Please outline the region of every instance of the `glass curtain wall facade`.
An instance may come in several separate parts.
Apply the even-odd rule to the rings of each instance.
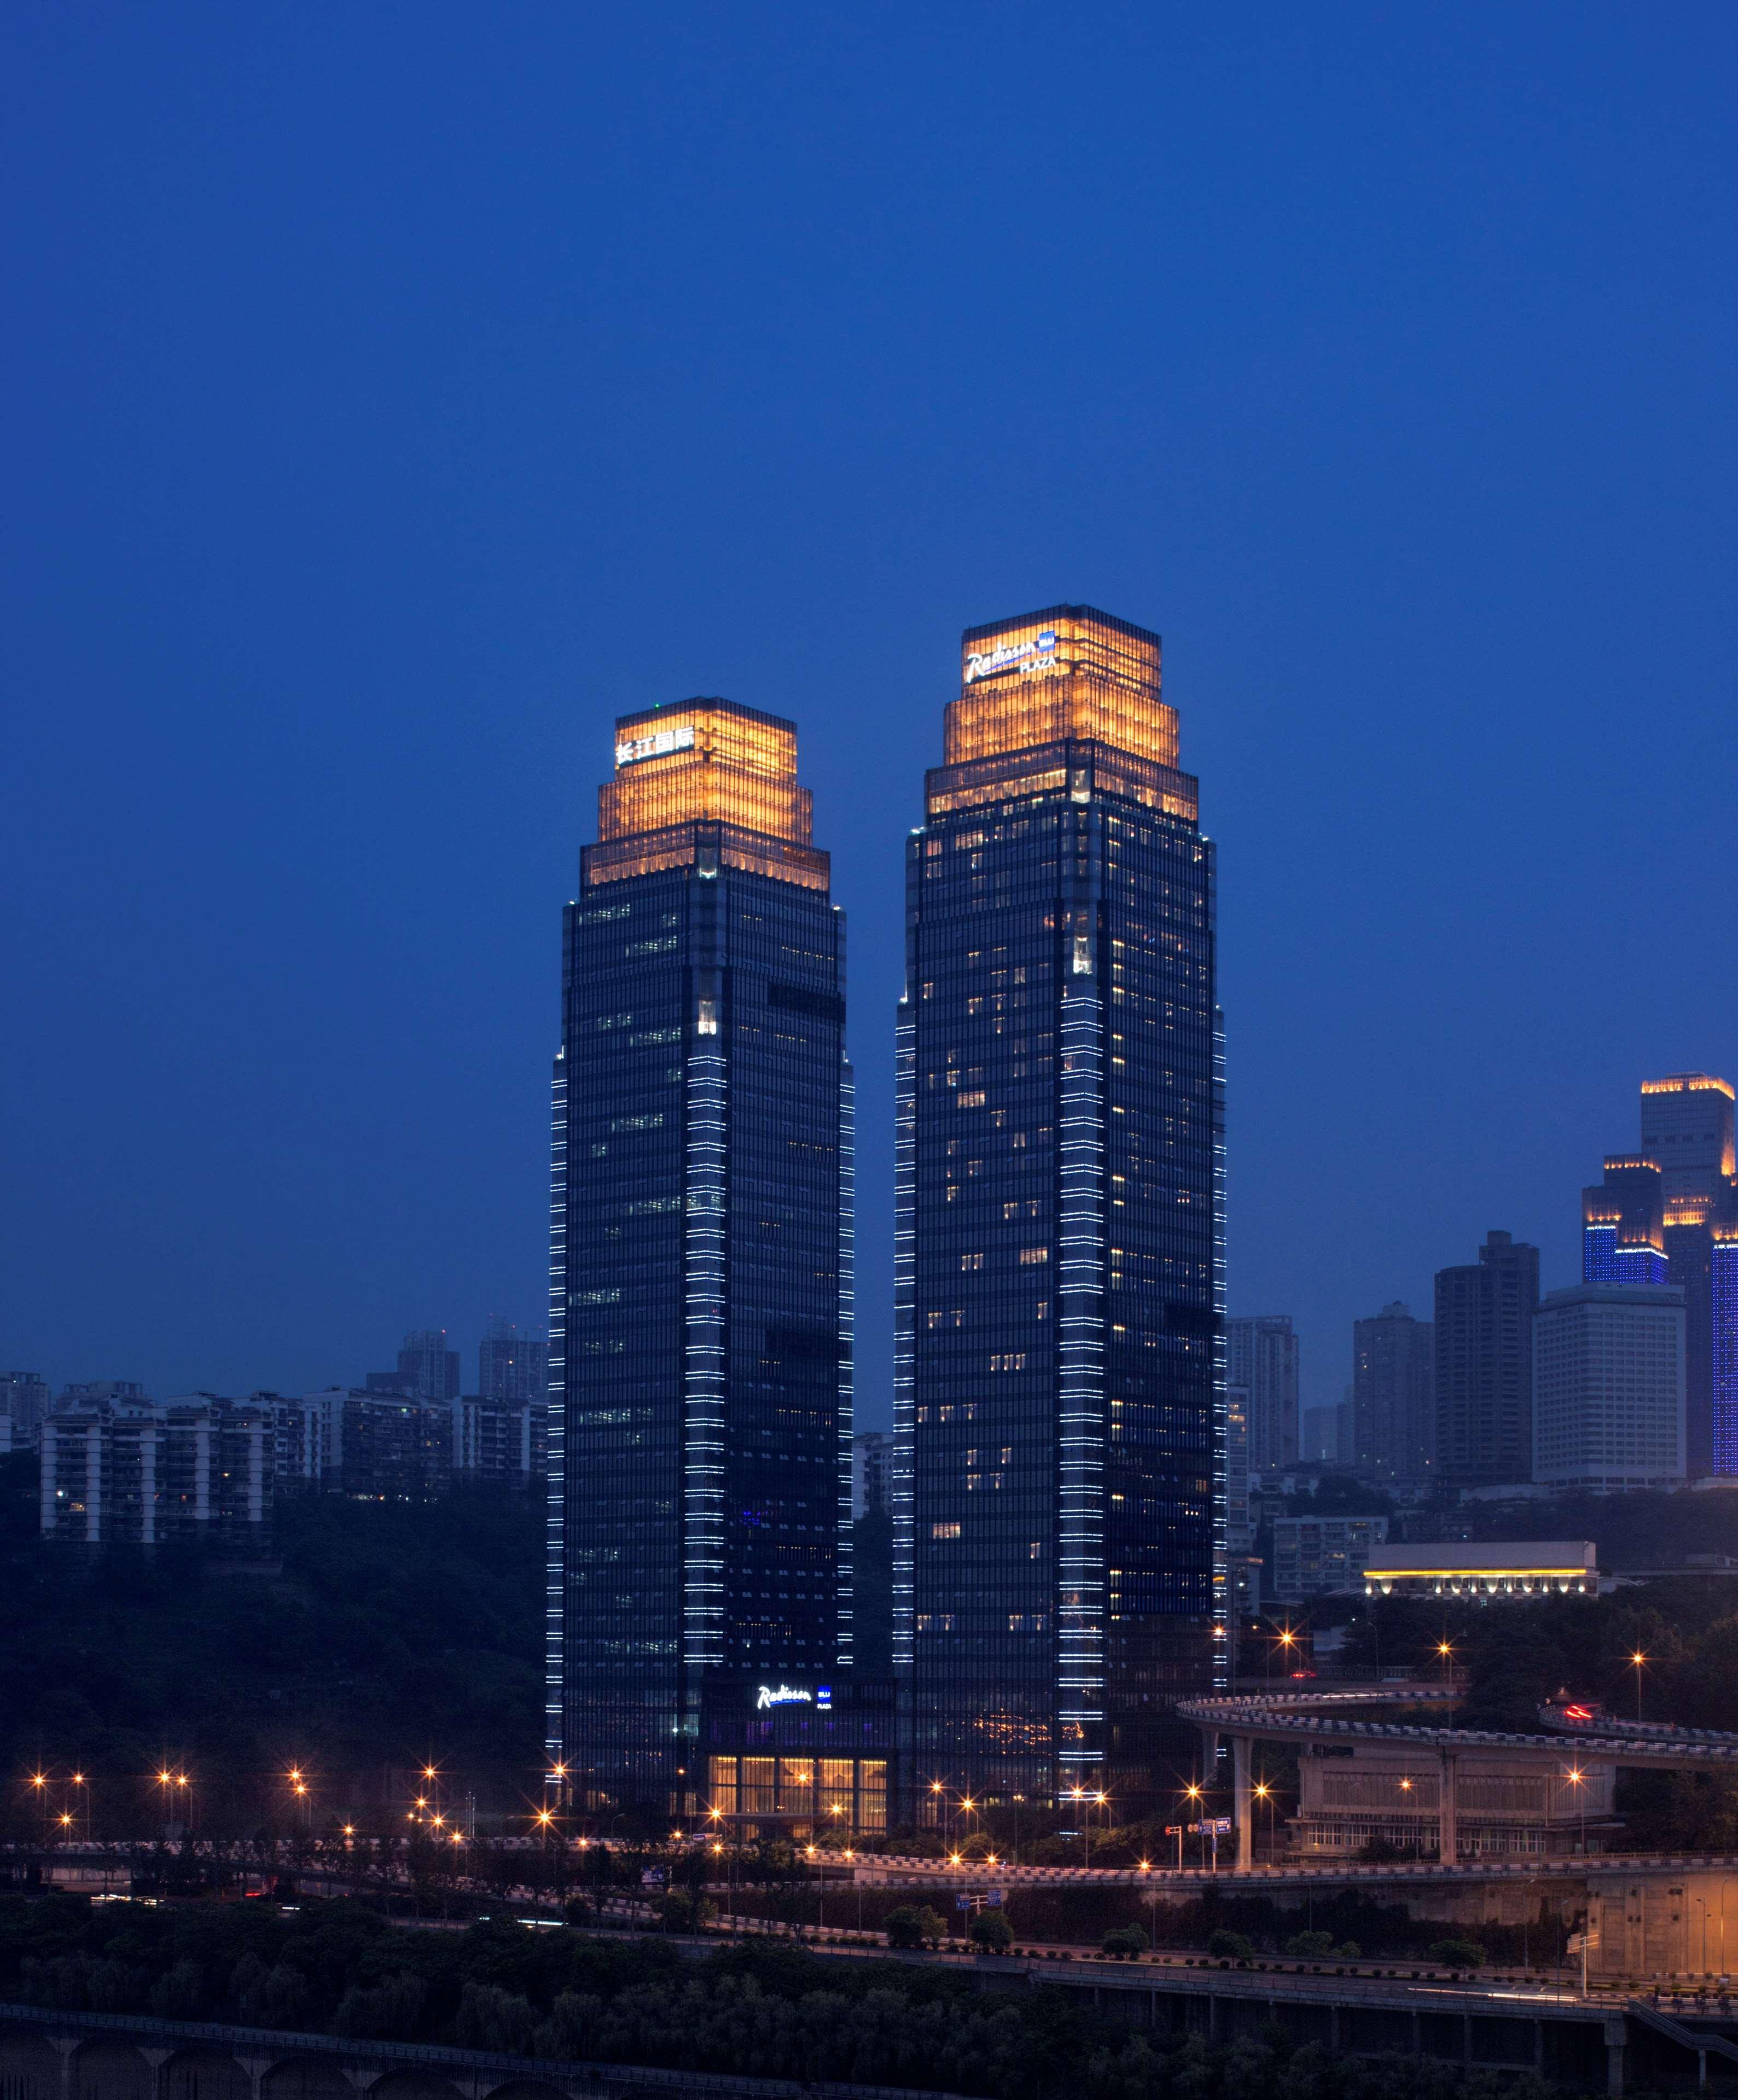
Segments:
[[[1176,1698],[1210,1685],[1224,1666],[1223,1044],[1215,995],[1213,847],[1199,832],[1196,781],[1177,770],[1177,715],[1160,698],[1158,638],[1088,607],[1061,607],[965,633],[961,695],[946,708],[945,765],[928,774],[927,821],[908,840],[906,982],[897,1024],[895,1648],[907,1809],[920,1814],[955,1788],[990,1798],[1056,1801],[1077,1788],[1114,1790],[1122,1815],[1157,1791],[1166,1802],[1193,1749],[1169,1716]]]
[[[1721,1235],[1738,1232],[1738,1180],[1734,1174],[1734,1088],[1724,1079],[1698,1071],[1644,1081],[1640,1090],[1640,1148],[1638,1153],[1605,1158],[1603,1180],[1583,1193],[1583,1279],[1589,1283],[1670,1285],[1683,1291],[1685,1307],[1686,1467],[1691,1480],[1738,1472],[1738,1409],[1729,1371],[1723,1387],[1716,1380],[1716,1354],[1731,1362],[1738,1337],[1722,1330],[1715,1303],[1714,1277]]]
[[[1539,1300],[1539,1250],[1503,1231],[1491,1231],[1475,1264],[1456,1265],[1437,1273],[1435,1281],[1435,1352],[1436,1456],[1438,1475],[1455,1485],[1487,1485],[1531,1481],[1533,1458],[1532,1320]]]
[[[852,1084],[844,1043],[844,925],[828,895],[828,858],[813,848],[792,724],[721,700],[703,700],[620,719],[615,778],[600,791],[600,841],[584,852],[580,894],[565,912],[562,1045],[554,1078],[550,1330],[551,1464],[548,1750],[582,1807],[630,1802],[690,1813],[704,1786],[699,1714],[708,1687],[733,1674],[824,1676],[850,1663]]]

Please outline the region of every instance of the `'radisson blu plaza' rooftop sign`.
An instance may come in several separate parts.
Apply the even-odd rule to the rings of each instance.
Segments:
[[[1003,645],[986,651],[968,653],[964,669],[964,683],[970,684],[977,679],[1025,667],[1034,660],[1053,655],[1058,639],[1054,630],[1044,630],[1035,638]]]
[[[648,735],[617,743],[615,753],[616,765],[622,765],[678,751],[694,748],[695,739],[695,726],[690,722],[659,730]]]
[[[760,1711],[785,1705],[812,1704],[827,1708],[832,1706],[831,1686],[820,1686],[812,1692],[805,1688],[794,1688],[781,1682],[776,1688],[763,1684],[758,1688],[756,1705]]]

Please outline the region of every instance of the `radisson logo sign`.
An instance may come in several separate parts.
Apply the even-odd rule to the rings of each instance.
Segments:
[[[619,741],[614,752],[618,766],[695,747],[695,726],[690,722],[634,739]]]
[[[1052,657],[1059,639],[1053,630],[1044,630],[1035,638],[999,646],[990,651],[968,653],[964,669],[964,682],[968,685],[981,678],[1029,666],[1035,659]]]
[[[820,1686],[814,1692],[780,1683],[776,1688],[763,1684],[758,1688],[756,1705],[759,1711],[778,1706],[796,1704],[813,1704],[830,1709],[832,1703],[830,1686]]]

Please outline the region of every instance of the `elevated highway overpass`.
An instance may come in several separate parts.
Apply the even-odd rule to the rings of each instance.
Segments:
[[[1546,1773],[1562,1773],[1566,1754],[1580,1767],[1636,1767],[1683,1771],[1738,1771],[1738,1734],[1599,1717],[1595,1724],[1534,1734],[1455,1728],[1449,1721],[1383,1719],[1383,1709],[1450,1706],[1464,1696],[1455,1686],[1409,1683],[1357,1688],[1239,1694],[1181,1702],[1179,1714],[1201,1729],[1211,1760],[1220,1740],[1229,1738],[1232,1749],[1233,1819],[1240,1860],[1251,1857],[1253,1827],[1252,1745],[1260,1740],[1290,1742],[1318,1751],[1378,1746],[1420,1751],[1437,1769],[1438,1873],[1455,1871],[1459,1855],[1459,1791],[1462,1766],[1501,1762],[1505,1769],[1536,1767]]]

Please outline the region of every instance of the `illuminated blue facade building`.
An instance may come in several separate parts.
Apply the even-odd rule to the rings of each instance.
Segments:
[[[926,822],[907,842],[906,978],[897,1035],[894,1647],[906,1802],[920,1814],[957,1788],[987,1799],[1049,1801],[1107,1789],[1125,1816],[1171,1793],[1194,1747],[1170,1718],[1176,1698],[1211,1685],[1224,1654],[1223,1110],[1211,845],[1199,831],[1196,781],[1177,770],[1177,715],[1160,698],[1158,638],[1091,608],[1064,607],[966,633],[959,696],[947,707],[944,765],[928,774]]]
[[[1665,1244],[1663,1177],[1656,1162],[1639,1156],[1612,1156],[1604,1159],[1603,1181],[1583,1190],[1583,1282],[1657,1287],[1668,1282],[1668,1263]]]
[[[1738,1173],[1735,1173],[1734,1088],[1724,1078],[1692,1071],[1643,1082],[1640,1096],[1640,1145],[1636,1154],[1607,1158],[1602,1183],[1583,1192],[1583,1277],[1586,1282],[1672,1286],[1683,1292],[1685,1310],[1686,1458],[1689,1478],[1738,1474],[1738,1394],[1730,1367],[1738,1355],[1738,1331],[1730,1298],[1723,1312],[1714,1285],[1727,1235],[1738,1234]]]
[[[550,1323],[551,1472],[547,1748],[580,1807],[631,1802],[688,1815],[706,1790],[704,1713],[712,1687],[760,1677],[809,1699],[850,1663],[852,1088],[844,1043],[844,921],[829,899],[827,856],[812,848],[809,795],[797,783],[794,726],[721,700],[703,699],[619,721],[615,776],[600,792],[600,842],[584,852],[580,893],[565,913],[562,1033],[554,1082]]]
[[[1738,1475],[1738,1223],[1727,1223],[1714,1228],[1710,1239],[1711,1357],[1713,1471],[1727,1476]]]

